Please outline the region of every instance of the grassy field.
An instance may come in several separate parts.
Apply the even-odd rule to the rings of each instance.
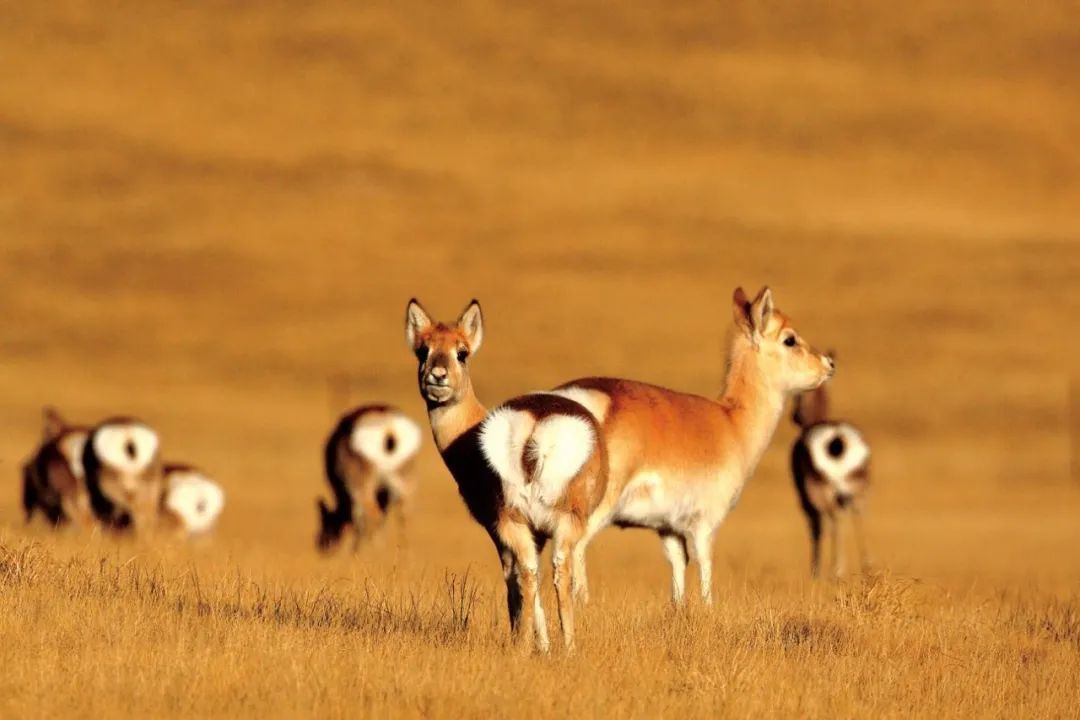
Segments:
[[[913,2],[890,10],[847,1],[823,7],[757,2],[461,4],[393,3],[0,3],[0,396],[0,471],[10,477],[0,514],[0,716],[644,716],[1074,717],[1080,698],[1080,335],[1080,29],[1070,2]],[[809,341],[837,349],[836,409],[864,428],[876,452],[868,530],[879,573],[816,586],[807,579],[808,541],[785,464],[795,430],[785,423],[716,543],[715,609],[669,609],[667,564],[650,534],[609,530],[590,550],[593,602],[581,615],[577,656],[523,657],[507,645],[498,566],[486,535],[470,521],[433,447],[422,449],[420,506],[405,549],[385,540],[354,557],[318,558],[313,549],[323,439],[349,404],[387,400],[424,420],[402,327],[405,302],[415,294],[436,314],[452,318],[473,295],[484,303],[487,336],[472,371],[487,402],[590,374],[622,375],[711,395],[720,389],[731,288],[767,284]],[[16,468],[36,443],[42,403],[88,422],[119,411],[139,415],[160,429],[168,458],[199,463],[225,485],[229,501],[217,536],[193,547],[145,546],[22,527]]]

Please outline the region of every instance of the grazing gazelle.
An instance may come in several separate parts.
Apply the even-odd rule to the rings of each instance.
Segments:
[[[553,539],[554,581],[564,641],[568,650],[574,646],[573,600],[571,596],[573,569],[571,560],[582,540],[586,524],[604,494],[607,470],[606,450],[596,422],[588,410],[570,399],[545,392],[513,398],[489,413],[475,395],[468,369],[469,357],[480,348],[484,333],[480,306],[474,299],[455,323],[436,323],[414,298],[407,306],[406,333],[409,346],[417,356],[419,389],[427,405],[435,442],[473,518],[485,528],[499,553],[506,582],[511,628],[527,646],[530,623],[542,651],[548,648],[547,628],[539,596],[539,553],[547,539]]]
[[[377,532],[384,526],[387,517],[393,510],[403,528],[416,487],[412,466],[420,445],[421,433],[418,425],[398,409],[385,405],[367,405],[348,412],[337,423],[324,448],[324,460],[326,477],[335,501],[335,507],[331,509],[324,500],[319,499],[320,529],[317,539],[317,547],[325,552],[337,545],[346,531],[353,532],[354,550],[360,540]]]
[[[82,459],[83,450],[88,434],[88,428],[68,424],[54,407],[44,407],[43,412],[43,440],[33,457],[23,465],[23,506],[27,523],[31,520],[35,511],[39,510],[52,525],[59,526],[71,522],[84,527],[92,526],[94,518],[85,484]]]
[[[114,418],[101,423],[92,430],[85,444],[83,456],[86,483],[94,513],[105,526],[114,530],[134,530],[139,533],[156,528],[165,487],[157,433],[141,421],[129,418]]]
[[[214,527],[224,507],[225,495],[221,487],[200,470],[189,465],[169,463],[164,466],[165,491],[161,506],[162,524],[175,532],[178,536],[188,538],[206,534]]]
[[[862,570],[866,571],[870,566],[861,519],[862,503],[869,486],[870,447],[858,429],[849,423],[829,419],[828,397],[825,385],[796,397],[793,420],[803,430],[793,446],[791,462],[793,476],[803,510],[808,520],[811,538],[811,573],[815,577],[819,576],[821,538],[824,520],[829,523],[832,540],[832,574],[838,577],[844,573],[845,556],[840,523],[844,516],[851,515]]]
[[[711,605],[711,557],[714,533],[735,503],[774,434],[788,396],[822,385],[834,372],[834,363],[829,357],[812,349],[794,330],[786,316],[774,308],[770,290],[764,287],[752,302],[739,287],[732,298],[736,331],[731,343],[725,388],[717,401],[634,381],[608,378],[587,378],[565,384],[556,391],[586,406],[599,422],[608,448],[610,470],[607,493],[599,510],[592,516],[586,530],[586,542],[606,525],[652,528],[659,534],[672,571],[672,594],[675,604],[682,604],[688,555],[699,563],[701,599]],[[587,600],[583,541],[575,554],[576,595]]]

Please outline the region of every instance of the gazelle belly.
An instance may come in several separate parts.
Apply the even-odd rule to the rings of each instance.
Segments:
[[[651,470],[638,472],[628,483],[613,518],[615,524],[685,532],[702,526],[717,527],[737,500],[741,489],[741,483],[734,482],[725,474],[709,477],[666,475]]]

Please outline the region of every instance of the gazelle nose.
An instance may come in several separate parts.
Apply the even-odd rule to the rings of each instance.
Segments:
[[[824,362],[826,366],[830,372],[834,372],[836,368],[836,364],[834,359],[830,356],[826,355],[824,358]]]
[[[447,375],[447,369],[444,367],[440,367],[436,366],[429,371],[433,378],[440,379],[444,379]]]

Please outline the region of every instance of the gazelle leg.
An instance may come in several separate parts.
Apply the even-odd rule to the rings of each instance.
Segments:
[[[522,607],[522,600],[520,587],[517,576],[516,567],[513,554],[508,547],[504,546],[499,549],[505,585],[507,590],[507,602],[511,632],[514,636],[518,631]]]
[[[589,600],[589,593],[586,566],[586,551],[589,544],[597,533],[609,525],[612,514],[611,508],[604,507],[596,509],[586,522],[584,530],[581,538],[574,547],[573,554],[573,571],[571,583],[572,594],[575,599],[583,604],[587,604]]]
[[[538,592],[539,573],[537,545],[529,526],[504,519],[499,526],[498,531],[500,539],[509,549],[512,554],[515,573],[520,590],[521,604],[520,618],[516,629],[517,639],[525,650],[531,645],[529,631],[530,625],[534,631],[539,648],[546,653],[548,646],[547,630]]]
[[[687,562],[687,548],[686,543],[682,536],[670,531],[661,531],[660,535],[663,545],[664,553],[671,566],[672,576],[671,583],[672,601],[677,606],[683,606],[685,597],[685,578]]]
[[[834,578],[841,578],[845,572],[846,558],[844,550],[843,540],[844,534],[841,526],[843,517],[847,512],[840,510],[829,513],[830,521],[830,530],[832,537],[832,574]]]
[[[851,509],[852,520],[860,562],[862,572],[867,574],[872,568],[872,561],[869,555],[864,532],[864,528],[862,514],[862,510],[858,502],[853,502]]]
[[[693,559],[698,563],[700,583],[700,591],[703,603],[707,606],[712,606],[712,593],[711,589],[712,575],[712,542],[714,534],[713,528],[698,528],[691,536],[693,552]]]
[[[807,517],[809,526],[811,543],[811,555],[810,562],[811,576],[816,579],[820,576],[821,545],[822,527],[822,514],[814,510],[807,511]]]
[[[553,572],[558,605],[559,618],[565,646],[568,652],[574,649],[575,639],[574,616],[572,589],[573,572],[572,557],[575,550],[582,542],[583,531],[575,518],[568,517],[560,522],[553,539],[554,545],[552,556]]]

